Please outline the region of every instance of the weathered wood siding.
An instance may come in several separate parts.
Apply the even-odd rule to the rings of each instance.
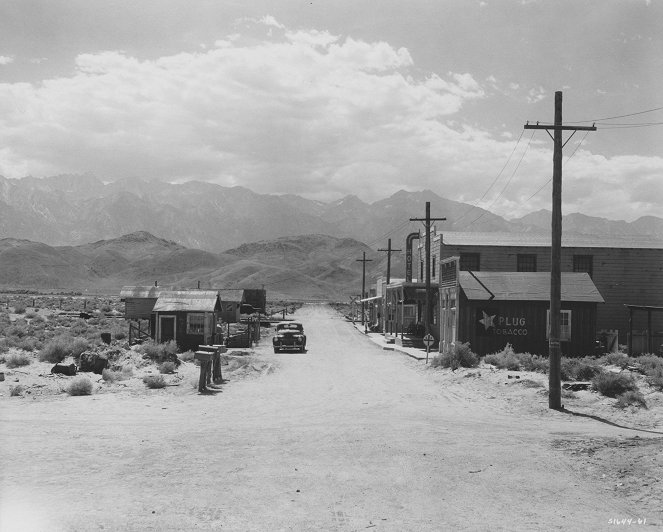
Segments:
[[[628,312],[624,304],[663,306],[663,249],[643,249],[566,247],[561,249],[562,271],[573,272],[573,255],[591,255],[593,259],[593,267],[592,280],[606,302],[598,305],[596,317],[596,330],[611,329],[619,329],[619,342],[626,345],[628,328]],[[517,271],[517,254],[535,254],[537,258],[537,271],[550,272],[550,247],[514,246],[503,246],[451,245],[441,244],[439,255],[442,259],[465,253],[480,253],[480,271]],[[656,313],[652,319],[652,330],[663,331],[663,313]],[[635,330],[646,328],[646,321],[638,316],[638,322],[633,324]]]
[[[535,301],[469,301],[462,292],[459,303],[458,342],[469,342],[472,350],[481,356],[502,350],[509,342],[517,352],[525,352],[548,356],[547,321],[548,303]],[[596,303],[563,303],[561,309],[571,311],[571,341],[562,341],[562,352],[564,356],[584,356],[593,354],[595,336],[596,310]],[[514,326],[495,323],[495,328],[499,328],[502,334],[480,334],[481,325],[477,323],[477,313],[484,309],[492,310],[492,314],[507,318],[512,325],[514,321],[521,323]]]
[[[149,319],[157,299],[155,298],[125,298],[125,319]]]

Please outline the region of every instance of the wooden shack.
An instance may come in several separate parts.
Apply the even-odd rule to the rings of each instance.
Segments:
[[[141,341],[146,338],[153,337],[154,325],[154,318],[152,312],[161,291],[157,286],[126,286],[121,289],[120,296],[120,300],[125,303],[125,310],[124,317],[129,323],[129,342],[131,345],[135,341]]]
[[[154,323],[153,334],[153,339],[160,343],[175,340],[181,350],[196,350],[199,345],[212,345],[218,343],[219,336],[216,330],[216,325],[221,309],[218,293],[214,290],[184,290],[180,291],[161,291],[152,311]]]
[[[440,328],[440,352],[446,352],[457,343],[469,342],[472,350],[481,356],[501,350],[509,343],[518,352],[546,355],[548,351],[550,274],[545,272],[483,272],[461,271],[455,263],[446,273],[446,279],[441,280],[439,307],[441,311]],[[561,329],[562,353],[566,356],[583,356],[593,354],[595,339],[597,304],[605,302],[587,273],[563,273],[562,275],[561,298]]]
[[[243,300],[243,289],[221,289],[217,291],[221,307],[220,314],[220,321],[227,324],[230,323],[240,323],[240,311]]]

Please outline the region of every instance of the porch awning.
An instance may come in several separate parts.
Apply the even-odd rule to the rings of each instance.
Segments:
[[[364,302],[373,301],[378,299],[382,299],[382,296],[371,296],[373,297],[365,298],[358,301],[360,302]]]

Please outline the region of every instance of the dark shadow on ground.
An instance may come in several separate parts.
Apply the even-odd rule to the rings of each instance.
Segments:
[[[638,428],[631,427],[619,424],[605,419],[595,415],[586,414],[578,412],[574,412],[563,407],[560,411],[561,412],[573,415],[573,416],[587,418],[616,427],[629,430],[642,432],[663,435],[663,432]]]

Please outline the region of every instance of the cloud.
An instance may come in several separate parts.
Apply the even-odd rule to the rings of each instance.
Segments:
[[[271,17],[241,20],[230,35],[221,36],[212,48],[149,59],[137,58],[118,50],[78,55],[74,75],[33,83],[0,83],[0,174],[10,177],[92,172],[104,179],[140,177],[170,181],[205,180],[227,186],[241,185],[262,193],[292,193],[329,201],[353,192],[369,202],[403,189],[431,189],[446,197],[474,202],[484,194],[515,147],[519,131],[490,131],[465,119],[464,109],[493,96],[499,83],[494,76],[480,83],[471,72],[421,73],[409,51],[382,41],[371,42],[318,29],[289,29]],[[607,213],[612,201],[622,201],[619,217],[658,213],[656,194],[645,191],[659,183],[663,164],[659,158],[602,158],[581,149],[570,163],[576,175],[565,178],[565,204],[592,214]],[[533,138],[516,172],[515,167],[530,137],[523,136],[507,169],[481,203],[504,215],[514,216],[549,206],[547,190],[528,199],[549,177],[552,158],[549,138],[542,134]],[[513,83],[514,98],[544,99],[546,90]],[[609,186],[610,194],[600,192],[599,184]],[[625,186],[620,174],[632,180]]]
[[[10,64],[14,62],[14,57],[12,56],[6,56],[0,55],[0,65],[6,65]]]

